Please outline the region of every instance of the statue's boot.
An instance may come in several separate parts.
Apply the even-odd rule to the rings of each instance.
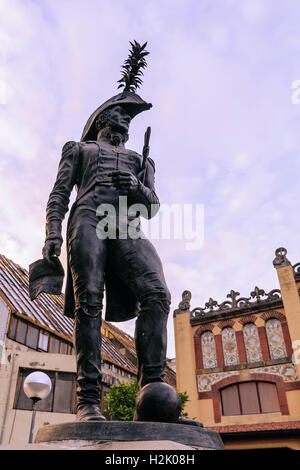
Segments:
[[[105,417],[101,414],[100,407],[101,380],[102,376],[101,371],[101,308],[85,306],[76,310],[75,315],[75,343],[77,366],[77,420],[83,421],[96,420],[105,420]]]
[[[167,323],[169,310],[170,300],[168,291],[154,293],[145,297],[141,303],[141,309],[138,317],[136,321],[135,342],[138,361],[138,380],[140,388],[149,383],[156,382],[163,382],[165,373],[167,341]]]
[[[103,420],[107,419],[101,414],[100,408],[98,405],[94,404],[82,404],[77,407],[76,421],[92,421]]]

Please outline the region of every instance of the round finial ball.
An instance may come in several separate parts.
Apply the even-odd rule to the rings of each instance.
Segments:
[[[138,393],[136,401],[135,420],[140,421],[164,422],[177,423],[181,410],[181,401],[178,394],[174,388],[166,383],[160,382],[156,382],[145,385]]]
[[[38,399],[38,400],[46,398],[50,392],[52,387],[51,381],[48,375],[42,372],[38,371],[32,373],[27,376],[24,382],[23,387],[25,393],[29,398],[34,399]]]

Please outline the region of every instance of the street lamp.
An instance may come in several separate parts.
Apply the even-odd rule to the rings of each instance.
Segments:
[[[32,399],[33,405],[33,410],[30,431],[29,439],[28,443],[32,443],[34,425],[35,421],[36,409],[36,403],[40,400],[46,398],[50,392],[52,387],[51,381],[48,375],[42,372],[38,371],[32,373],[27,376],[25,380],[23,385],[23,389],[28,398]]]

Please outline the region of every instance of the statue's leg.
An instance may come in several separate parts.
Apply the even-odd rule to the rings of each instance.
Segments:
[[[170,306],[170,294],[166,284],[161,261],[155,249],[149,240],[145,239],[141,239],[133,240],[129,238],[125,240],[109,240],[109,249],[112,254],[114,265],[118,269],[118,274],[126,285],[135,293],[140,303],[140,312],[136,322],[135,342],[138,361],[138,379],[140,387],[152,382],[163,381],[166,360],[167,338],[167,323]]]
[[[99,240],[96,235],[95,225],[97,221],[90,213],[82,213],[76,214],[68,235],[68,253],[73,282],[75,301],[75,318],[74,333],[77,367],[77,416],[79,420],[101,419],[100,406],[101,376],[101,317],[104,286],[104,272],[106,260],[106,244],[104,240]]]
[[[135,342],[138,361],[138,380],[140,387],[152,382],[163,382],[164,372],[166,362],[167,340],[167,324],[169,309],[168,294],[163,292],[151,291],[140,297],[140,304],[141,306],[140,313],[136,321],[135,338]]]

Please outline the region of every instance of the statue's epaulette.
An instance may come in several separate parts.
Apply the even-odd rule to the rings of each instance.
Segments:
[[[76,145],[76,142],[74,141],[69,141],[65,143],[62,149],[62,153],[64,153],[72,148]]]

